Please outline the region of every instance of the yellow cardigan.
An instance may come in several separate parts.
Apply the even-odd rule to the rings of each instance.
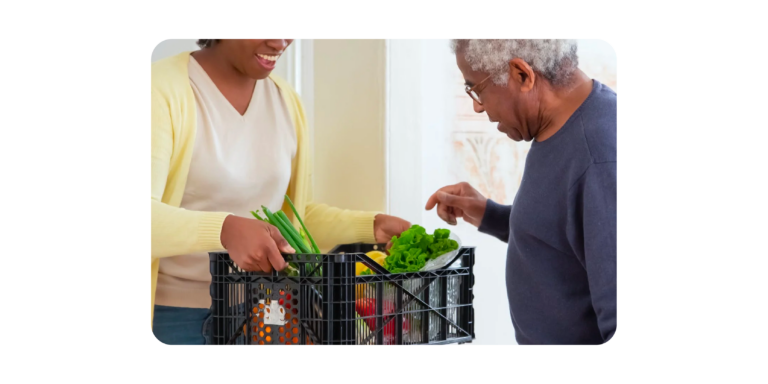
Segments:
[[[189,51],[152,63],[151,150],[152,154],[151,187],[152,246],[151,279],[151,320],[153,315],[157,278],[160,258],[191,253],[221,250],[220,236],[223,220],[231,213],[192,211],[179,208],[183,196],[193,150],[196,131],[196,105],[188,74]],[[277,76],[269,76],[279,88],[287,106],[296,129],[297,143],[297,152],[292,164],[292,173],[287,193],[323,252],[338,244],[358,242],[374,242],[373,220],[377,212],[350,211],[312,202],[310,149],[305,115],[298,95],[286,82]],[[282,209],[295,225],[299,225],[290,208],[285,204]],[[258,150],[258,144],[254,142],[254,150]]]

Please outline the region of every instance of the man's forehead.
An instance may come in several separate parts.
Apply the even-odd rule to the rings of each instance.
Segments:
[[[465,83],[464,84],[471,87],[475,85],[483,79],[486,75],[480,72],[474,71],[468,72],[462,71],[463,77],[465,81]]]
[[[461,53],[457,53],[457,64],[462,74],[465,81],[465,85],[473,86],[483,77],[483,73],[473,70]]]

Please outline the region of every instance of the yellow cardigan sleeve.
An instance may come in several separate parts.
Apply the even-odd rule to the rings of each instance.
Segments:
[[[153,89],[152,96],[152,115],[151,128],[152,132],[151,157],[151,217],[152,259],[167,257],[196,252],[221,250],[220,234],[224,219],[230,214],[223,212],[203,212],[187,210],[168,204],[168,200],[176,200],[176,205],[180,204],[183,188],[170,188],[176,191],[176,196],[165,196],[171,163],[174,159],[173,148],[173,139],[174,131],[168,99]]]
[[[322,252],[327,252],[336,245],[361,242],[366,243],[374,243],[374,219],[378,212],[355,211],[337,208],[324,204],[311,203],[307,206],[305,223],[308,229],[313,236]]]

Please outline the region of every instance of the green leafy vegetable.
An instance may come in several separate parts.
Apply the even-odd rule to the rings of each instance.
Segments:
[[[448,252],[458,249],[458,244],[455,240],[449,239],[450,230],[446,229],[439,229],[435,230],[434,234],[428,234],[424,228],[418,225],[414,225],[407,230],[401,233],[400,237],[396,236],[392,237],[392,246],[389,251],[390,255],[385,259],[384,266],[391,273],[414,272],[423,268],[426,262]]]

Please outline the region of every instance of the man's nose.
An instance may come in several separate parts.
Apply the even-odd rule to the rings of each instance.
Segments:
[[[477,101],[473,100],[473,107],[475,112],[478,113],[482,113],[485,111],[483,106],[479,103]]]

